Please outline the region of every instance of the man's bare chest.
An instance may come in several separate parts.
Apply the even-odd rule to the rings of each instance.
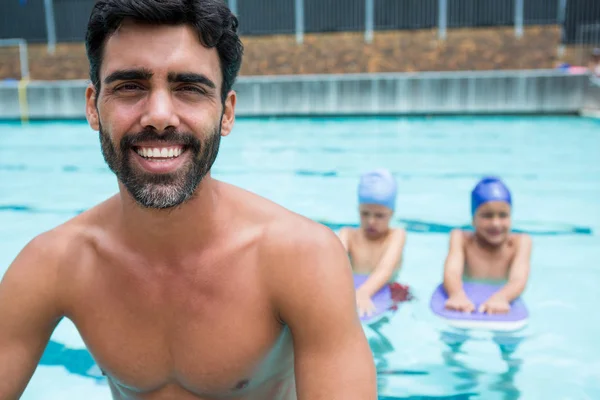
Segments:
[[[152,393],[173,384],[199,396],[226,395],[240,393],[260,384],[269,374],[264,371],[275,361],[289,365],[292,358],[291,346],[281,344],[283,328],[278,322],[268,298],[261,289],[260,279],[256,274],[239,271],[236,277],[225,272],[201,273],[192,272],[149,274],[142,274],[124,268],[116,273],[96,273],[94,281],[82,283],[77,301],[72,301],[69,318],[73,320],[88,348],[101,369],[118,387],[137,393]]]

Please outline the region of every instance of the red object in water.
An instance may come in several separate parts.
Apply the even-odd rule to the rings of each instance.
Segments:
[[[413,298],[412,294],[410,293],[410,289],[408,285],[403,285],[397,282],[394,282],[389,284],[392,300],[396,303],[408,301],[412,300]]]

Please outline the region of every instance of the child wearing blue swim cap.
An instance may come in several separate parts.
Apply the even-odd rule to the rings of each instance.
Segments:
[[[507,313],[510,309],[510,303],[522,294],[525,288],[529,274],[532,242],[528,235],[511,233],[512,196],[508,188],[498,177],[486,177],[479,181],[471,192],[471,210],[474,232],[468,232],[458,229],[451,232],[449,249],[444,268],[444,287],[449,296],[445,308],[466,312],[475,312],[475,307],[463,289],[462,280],[480,281],[500,283],[504,285],[478,308],[478,312],[493,314]]]
[[[357,289],[356,296],[358,312],[361,317],[371,315],[376,308],[370,298],[385,285],[389,285],[392,292],[392,298],[397,301],[407,300],[409,290],[404,286],[394,282],[401,265],[403,251],[407,233],[401,228],[390,228],[390,222],[395,210],[397,191],[396,181],[390,171],[383,169],[376,169],[363,174],[360,178],[358,189],[358,197],[360,221],[360,227],[356,229],[347,227],[340,230],[339,235],[341,240],[349,255],[354,274],[360,274],[369,275],[368,279]]]

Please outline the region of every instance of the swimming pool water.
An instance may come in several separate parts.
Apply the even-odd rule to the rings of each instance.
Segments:
[[[379,399],[600,399],[600,321],[598,312],[600,267],[600,122],[576,117],[476,117],[455,118],[239,119],[232,134],[224,139],[212,175],[260,194],[335,229],[344,224],[356,224],[358,220],[355,190],[359,173],[380,166],[392,169],[400,185],[395,225],[405,225],[409,233],[399,280],[411,286],[418,299],[401,307],[388,321],[374,327],[365,327],[378,367]],[[531,277],[524,298],[531,314],[529,326],[520,333],[498,338],[484,333],[472,334],[459,350],[453,343],[462,340],[432,315],[428,307],[429,297],[441,278],[450,228],[469,225],[469,193],[476,180],[487,173],[502,176],[514,193],[514,228],[532,233],[534,244]],[[32,123],[29,126],[0,122],[0,277],[21,248],[34,236],[59,224],[116,192],[116,181],[102,160],[97,135],[83,122]],[[22,399],[110,399],[109,389],[71,322],[61,321]]]

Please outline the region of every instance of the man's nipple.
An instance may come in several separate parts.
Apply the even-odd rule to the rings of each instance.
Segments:
[[[249,383],[249,381],[248,379],[244,379],[244,380],[239,381],[235,386],[233,390],[237,391],[242,390],[248,387]]]

